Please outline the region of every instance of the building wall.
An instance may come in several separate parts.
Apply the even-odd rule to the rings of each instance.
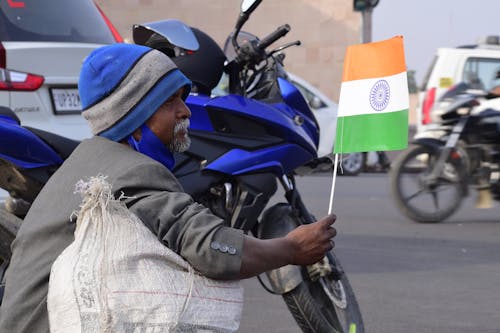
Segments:
[[[300,40],[303,45],[286,49],[285,69],[290,72],[297,74],[316,86],[332,99],[338,102],[344,54],[346,46],[360,42],[360,14],[352,11],[352,0],[264,0],[253,14],[243,29],[258,36],[263,37],[281,25],[287,23],[292,27],[290,33],[276,44]],[[234,26],[239,13],[240,1],[231,0],[96,0],[98,4],[108,16],[118,30],[127,41],[132,42],[132,24],[142,23],[171,18],[179,19],[189,25],[201,29],[222,45]]]

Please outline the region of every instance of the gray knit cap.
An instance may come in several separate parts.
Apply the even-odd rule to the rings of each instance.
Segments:
[[[159,51],[140,45],[122,43],[105,46],[94,50],[84,61],[80,75],[79,84],[79,92],[82,104],[84,110],[82,114],[89,124],[94,135],[99,135],[115,141],[120,141],[127,137],[143,124],[171,96],[181,88],[185,87],[184,99],[189,95],[191,83],[168,57]]]

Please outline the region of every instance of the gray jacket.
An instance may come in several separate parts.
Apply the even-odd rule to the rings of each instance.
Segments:
[[[74,240],[75,221],[70,221],[70,217],[74,211],[78,211],[81,198],[79,194],[73,194],[76,181],[100,174],[107,176],[107,180],[113,187],[113,192],[118,195],[122,192],[129,197],[134,197],[126,201],[127,205],[164,244],[182,256],[204,275],[214,278],[225,279],[235,278],[240,270],[243,241],[243,231],[224,227],[221,219],[211,214],[205,207],[194,202],[190,196],[183,192],[182,188],[171,172],[159,163],[121,144],[99,137],[96,137],[83,141],[47,183],[36,199],[24,221],[12,246],[13,254],[9,268],[6,274],[6,289],[0,312],[0,332],[12,332],[41,333],[49,331],[46,303],[49,277],[51,266],[55,259]],[[232,251],[220,252],[221,246],[210,246],[214,242],[225,245]]]

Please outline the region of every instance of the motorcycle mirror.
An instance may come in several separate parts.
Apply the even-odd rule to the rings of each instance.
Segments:
[[[263,0],[243,0],[241,4],[241,12],[247,14],[245,15],[250,15],[255,9],[262,1]]]
[[[236,50],[240,49],[236,39],[241,29],[244,24],[248,19],[251,13],[258,7],[262,0],[242,0],[241,5],[241,11],[232,34],[232,38],[231,40],[234,48]]]
[[[162,37],[171,44],[186,50],[195,51],[199,50],[199,43],[191,28],[180,20],[172,19],[169,19],[141,24],[133,24],[133,37],[134,43],[141,45],[145,45],[153,34],[156,34]]]

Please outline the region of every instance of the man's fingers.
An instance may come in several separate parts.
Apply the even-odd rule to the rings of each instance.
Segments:
[[[329,241],[333,248],[334,244],[332,244],[333,242],[332,238],[333,238],[337,235],[337,231],[335,227],[332,226],[336,219],[336,215],[332,214],[327,216],[326,216],[321,220],[319,222],[321,225],[321,229],[324,229],[320,232],[322,233],[321,239],[322,237],[325,241]]]
[[[336,235],[336,231],[332,226],[331,230],[327,230],[324,234],[325,239],[323,240],[331,243],[333,243],[333,240]]]
[[[330,227],[326,232],[327,232],[327,236],[328,238],[332,238],[336,236],[337,235],[337,231],[334,227]]]
[[[323,225],[328,226],[332,225],[336,220],[336,218],[337,218],[335,214],[331,214],[322,218],[322,220],[320,221]]]

